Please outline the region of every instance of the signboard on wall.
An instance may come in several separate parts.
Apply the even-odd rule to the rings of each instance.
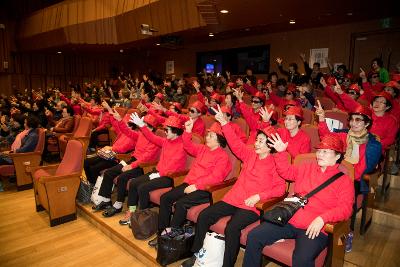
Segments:
[[[174,61],[166,61],[166,73],[167,75],[175,73],[174,72]]]
[[[328,67],[327,60],[328,56],[329,48],[320,48],[316,49],[310,49],[310,58],[309,63],[311,67],[316,62],[320,63],[320,67],[323,68],[324,68]]]

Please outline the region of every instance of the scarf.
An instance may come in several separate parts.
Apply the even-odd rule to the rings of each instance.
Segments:
[[[357,164],[359,161],[359,146],[368,142],[368,133],[367,129],[364,129],[361,133],[357,134],[349,130],[347,137],[346,143],[347,145],[346,152],[344,158],[347,161],[352,164]]]
[[[28,134],[29,130],[30,129],[26,129],[20,133],[16,136],[15,140],[11,146],[11,150],[14,152],[16,152],[16,150],[20,148],[22,144],[22,139]]]

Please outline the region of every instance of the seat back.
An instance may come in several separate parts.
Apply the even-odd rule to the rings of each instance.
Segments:
[[[140,102],[140,99],[132,99],[131,102],[131,108],[136,109],[136,108]]]
[[[123,107],[116,107],[114,108],[117,113],[119,113],[119,115],[123,118],[127,112],[127,108]]]
[[[45,140],[45,129],[43,128],[38,128],[38,142],[34,151],[34,152],[38,152],[38,153],[42,154],[44,150]]]
[[[324,91],[319,89],[315,89],[314,92],[315,96],[318,97],[323,97],[324,95]]]
[[[189,98],[187,107],[189,107],[195,102],[198,100],[197,94],[191,94]]]
[[[317,97],[317,100],[319,100],[323,108],[323,109],[328,110],[329,110],[333,109],[336,105],[330,98],[326,97]]]
[[[249,127],[247,123],[244,118],[240,117],[241,118],[237,118],[233,120],[232,121],[232,122],[238,125],[239,125],[239,126],[246,135],[247,139],[249,136]]]
[[[315,146],[317,146],[320,141],[320,139],[318,131],[318,126],[314,125],[306,124],[301,126],[301,129],[310,137],[311,141],[311,152],[315,152],[316,151]]]
[[[74,127],[72,133],[75,133],[78,128],[80,122],[81,116],[79,115],[74,115]]]
[[[82,117],[80,120],[77,130],[74,132],[74,136],[75,138],[84,137],[89,137],[90,134],[92,129],[92,120],[88,117]]]
[[[232,169],[228,175],[226,176],[225,181],[229,180],[233,178],[237,178],[239,176],[241,168],[241,162],[235,155],[231,150],[228,145],[223,149],[227,152],[227,153],[232,166]]]
[[[83,162],[83,158],[85,153],[84,148],[84,146],[82,142],[77,140],[70,140],[67,144],[66,150],[65,151],[64,156],[55,173],[56,176],[70,174],[76,172],[81,172],[82,170]]]
[[[346,128],[348,125],[348,113],[342,111],[330,110],[326,110],[325,113],[325,117],[327,118],[334,119],[339,121],[343,124],[343,128]]]
[[[314,123],[314,112],[311,110],[306,108],[302,108],[303,112],[303,119],[304,117],[303,122],[305,124],[309,124],[313,125]]]

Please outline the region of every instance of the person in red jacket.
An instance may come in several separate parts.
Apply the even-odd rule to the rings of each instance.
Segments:
[[[194,206],[210,202],[210,193],[204,190],[209,186],[212,186],[220,183],[224,180],[231,170],[232,166],[228,155],[224,149],[226,145],[226,140],[223,135],[222,130],[219,123],[214,123],[208,130],[206,137],[206,145],[191,143],[191,135],[194,121],[190,120],[185,123],[186,130],[183,135],[184,147],[187,152],[195,157],[189,172],[186,176],[182,184],[176,187],[170,191],[162,195],[160,199],[160,205],[158,227],[160,233],[165,230],[165,232],[173,232],[170,234],[177,234],[182,231],[181,227],[186,219],[187,214],[187,210]],[[150,247],[157,245],[157,237],[149,242]],[[175,211],[171,221],[170,219],[174,202],[175,204]]]
[[[247,242],[243,265],[245,267],[256,267],[261,266],[261,254],[264,247],[272,244],[281,239],[295,239],[295,247],[292,258],[293,266],[314,266],[314,260],[319,254],[328,244],[328,236],[323,230],[325,224],[346,220],[351,216],[354,197],[354,189],[352,185],[352,181],[347,175],[343,175],[313,196],[309,198],[307,204],[296,212],[286,225],[280,226],[267,222],[263,223],[252,230],[247,237]],[[316,158],[316,162],[294,166],[288,162],[286,149],[289,144],[283,142],[279,135],[273,136],[269,140],[278,153],[275,155],[276,167],[278,174],[290,181],[294,182],[294,193],[303,196],[311,191],[326,181],[331,177],[340,172],[338,168],[339,164],[343,158],[344,150],[344,144],[339,136],[333,134],[325,136],[317,147]]]
[[[170,178],[169,175],[177,172],[184,171],[186,166],[187,154],[183,147],[182,132],[183,134],[183,125],[177,116],[169,116],[164,123],[164,129],[166,133],[166,138],[157,136],[149,131],[145,126],[145,123],[136,113],[131,115],[131,122],[137,125],[145,136],[154,144],[161,148],[161,152],[160,159],[156,166],[156,170],[145,174],[132,180],[129,186],[128,201],[128,205],[129,209],[126,214],[125,218],[120,221],[121,226],[122,225],[128,224],[130,216],[129,215],[136,210],[138,201],[140,200],[140,209],[148,208],[150,201],[150,192],[154,190],[173,186],[173,179]]]
[[[287,150],[293,160],[298,154],[309,153],[311,150],[311,140],[309,136],[300,128],[300,126],[303,120],[303,112],[301,107],[295,106],[290,106],[284,113],[285,117],[284,118],[284,127],[276,129],[277,131],[285,143],[288,142],[288,146]]]
[[[126,193],[126,185],[130,179],[143,175],[143,171],[139,164],[154,161],[158,159],[160,152],[160,148],[149,140],[142,131],[137,132],[129,128],[116,111],[112,114],[118,122],[119,128],[123,134],[136,141],[135,151],[131,155],[131,159],[127,162],[122,161],[117,165],[106,170],[103,175],[103,179],[99,191],[99,195],[105,199],[100,203],[91,208],[96,211],[107,209],[110,211],[105,214],[106,216],[112,212],[116,213],[122,211],[122,206]],[[158,123],[155,117],[151,115],[145,115],[144,120],[149,130],[147,131],[155,131]],[[113,187],[114,178],[118,176],[117,187],[118,189],[117,200],[112,207],[111,205],[111,195]],[[113,112],[110,108],[108,112]]]
[[[254,148],[251,148],[238,139],[229,123],[225,118],[223,113],[220,108],[216,113],[215,118],[220,122],[225,137],[232,151],[243,163],[241,171],[238,179],[222,200],[203,210],[199,215],[196,226],[195,240],[191,250],[195,253],[199,252],[203,245],[203,241],[207,232],[211,225],[215,224],[220,218],[227,216],[232,216],[225,229],[225,248],[223,266],[228,267],[233,267],[235,263],[240,246],[240,234],[242,229],[259,220],[259,211],[254,207],[257,202],[284,195],[285,189],[285,181],[277,174],[275,161],[271,153],[271,149],[268,144],[267,139],[272,133],[276,133],[273,127],[268,127],[258,131]],[[185,267],[192,266],[197,258],[193,256],[181,264]]]
[[[221,109],[221,110],[224,114],[226,117],[226,119],[233,129],[236,135],[243,143],[247,143],[247,136],[245,132],[243,131],[239,125],[232,121],[233,117],[232,109],[226,106],[222,106]]]

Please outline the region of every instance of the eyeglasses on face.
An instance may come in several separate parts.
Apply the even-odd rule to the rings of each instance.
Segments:
[[[257,100],[252,100],[251,102],[255,104],[260,104],[261,102]]]
[[[197,113],[197,110],[193,109],[188,110],[191,112],[189,113]]]
[[[364,121],[364,119],[362,118],[349,118],[348,121],[351,122],[359,123]]]

